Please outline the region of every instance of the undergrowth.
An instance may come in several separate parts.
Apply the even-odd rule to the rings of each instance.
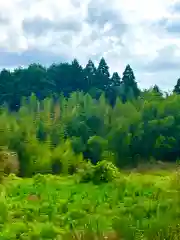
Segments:
[[[131,174],[122,174],[111,182],[107,183],[95,184],[91,181],[87,183],[78,183],[75,176],[63,177],[48,175],[37,175],[30,179],[21,179],[12,174],[4,180],[4,184],[0,186],[0,239],[31,239],[35,240],[46,239],[128,239],[179,239],[179,234],[180,228],[179,224],[180,220],[180,196],[179,173],[173,173],[158,176],[149,174],[143,174],[133,173]]]

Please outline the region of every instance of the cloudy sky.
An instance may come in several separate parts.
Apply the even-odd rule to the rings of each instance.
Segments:
[[[165,90],[171,89],[180,75],[180,0],[105,0],[8,0],[4,1],[0,0],[0,68],[6,67],[11,68],[18,66],[25,66],[30,63],[34,62],[48,65],[54,62],[69,61],[76,57],[84,66],[90,57],[96,64],[102,56],[106,59],[112,71],[117,71],[121,74],[126,64],[130,64],[134,70],[138,82],[142,88],[148,87],[157,84]]]

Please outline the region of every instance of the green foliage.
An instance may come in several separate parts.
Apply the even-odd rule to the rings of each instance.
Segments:
[[[140,92],[140,90],[138,88],[132,68],[131,69],[130,65],[127,65],[124,72],[123,71],[122,84],[121,83],[123,91],[122,98],[123,102],[126,102],[128,100],[132,100],[133,98],[137,98],[139,96]]]
[[[0,178],[4,185],[0,185],[0,239],[112,239],[179,239],[180,197],[179,174],[162,172],[149,175],[130,174],[124,176],[118,169],[129,166],[137,167],[140,162],[151,168],[160,159],[163,166],[164,161],[179,162],[180,156],[180,116],[179,112],[180,104],[180,80],[178,80],[172,94],[164,95],[157,85],[147,90],[140,91],[136,82],[134,73],[131,67],[127,65],[121,79],[116,71],[110,76],[109,67],[104,58],[101,58],[97,68],[90,59],[84,69],[76,58],[70,63],[53,64],[48,69],[38,64],[32,64],[26,68],[11,71],[3,69],[0,73],[0,146],[7,146],[0,148]],[[16,176],[25,177],[21,179]]]
[[[180,78],[179,80],[178,78],[177,83],[174,88],[173,91],[174,93],[179,94],[180,94]]]
[[[106,90],[108,88],[110,80],[109,77],[110,77],[109,68],[104,58],[101,58],[101,59],[98,66],[97,71],[97,80],[98,80],[96,84],[97,88],[104,90]]]
[[[94,167],[90,161],[86,161],[88,162],[84,162],[82,166],[81,164],[81,168],[78,171],[78,181],[83,182],[81,183],[91,182],[93,180],[94,172]]]
[[[105,183],[111,182],[120,176],[119,173],[118,169],[112,163],[105,160],[102,161],[97,163],[97,165],[93,165],[89,162],[86,163],[81,166],[82,167],[79,171],[78,174],[80,182],[91,182],[91,181],[96,184]]]
[[[113,165],[114,164],[105,160],[104,160],[100,162],[94,167],[93,180],[94,183],[103,183],[110,182],[117,178],[119,173],[117,168]]]
[[[91,183],[77,183],[76,177],[63,177],[38,174],[32,178],[28,179],[20,179],[11,175],[4,180],[4,186],[0,185],[0,238],[3,239],[99,239],[141,239],[146,240],[157,239],[178,239],[179,235],[180,202],[179,193],[179,173],[174,172],[158,175],[154,169],[154,173],[141,174],[131,173],[130,175],[121,173],[117,178],[118,181],[114,181],[99,185],[95,185]],[[110,163],[104,162],[96,166],[96,174],[100,171],[103,176],[110,176],[101,169],[110,169],[111,175],[114,168]]]
[[[11,110],[5,106],[0,108],[0,145],[5,146],[17,153],[19,166],[19,175],[23,177],[30,177],[36,173],[73,174],[81,167],[82,163],[90,160],[92,164],[96,165],[103,160],[113,163],[116,167],[135,166],[142,160],[148,161],[152,158],[164,161],[175,161],[180,158],[180,138],[179,134],[180,126],[180,115],[178,110],[180,106],[180,96],[174,93],[165,97],[157,85],[148,90],[140,91],[136,82],[134,73],[129,64],[126,67],[121,80],[117,72],[110,76],[109,67],[103,57],[97,68],[90,59],[84,69],[75,58],[71,63],[52,64],[48,69],[35,63],[24,69],[16,69],[12,72],[4,70],[0,73],[0,81],[3,91],[0,102],[9,105]],[[9,88],[8,95],[5,94],[7,90],[6,83]],[[13,87],[16,82],[17,87]]]
[[[116,72],[111,79],[109,71],[109,67],[106,62],[104,58],[101,58],[97,69],[92,61],[93,60],[89,60],[85,68],[81,66],[77,59],[74,59],[71,63],[67,63],[53,64],[47,68],[38,64],[32,64],[25,68],[18,68],[11,71],[4,69],[0,72],[0,86],[1,84],[0,93],[0,104],[8,104],[11,110],[15,110],[19,109],[21,102],[22,97],[29,97],[33,92],[40,101],[48,97],[52,96],[56,100],[57,95],[63,93],[67,98],[73,91],[82,91],[86,93],[90,93],[94,98],[98,99],[103,91],[114,92],[114,86],[117,85],[118,78],[118,74]],[[111,97],[113,99],[117,97],[109,94],[107,97],[111,103]]]
[[[75,173],[78,169],[83,161],[83,159],[82,154],[75,155],[74,151],[72,150],[72,146],[70,141],[67,141],[65,142],[59,146],[53,149],[52,154],[51,161],[52,165],[53,173],[58,174],[62,173],[65,174],[69,174],[71,175]]]
[[[87,143],[88,157],[90,160],[91,158],[92,163],[96,164],[98,162],[102,159],[102,154],[107,147],[107,140],[104,139],[99,136],[93,136],[91,137],[90,137]]]
[[[17,153],[20,168],[19,175],[25,177],[29,177],[37,173],[72,174],[76,173],[83,161],[89,160],[95,165],[103,160],[113,163],[116,167],[133,166],[137,166],[141,159],[147,161],[153,157],[157,160],[168,161],[176,161],[180,156],[180,138],[178,133],[180,129],[180,116],[177,110],[180,106],[180,97],[174,94],[164,98],[151,90],[144,93],[141,98],[124,103],[118,98],[113,108],[108,103],[103,93],[98,100],[93,99],[89,94],[85,94],[81,92],[74,92],[67,98],[62,95],[54,101],[52,98],[47,98],[40,102],[34,93],[28,98],[23,98],[19,111],[15,112],[8,111],[7,108],[2,108],[0,112],[0,145],[5,146]]]

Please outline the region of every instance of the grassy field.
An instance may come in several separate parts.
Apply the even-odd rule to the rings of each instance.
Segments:
[[[123,174],[118,180],[112,183],[97,185],[89,183],[78,183],[75,177],[58,177],[49,175],[45,176],[38,175],[31,179],[20,179],[12,175],[5,179],[3,185],[0,185],[0,240],[27,239],[37,240],[44,239],[116,239],[180,239],[180,203],[180,180],[179,173],[175,171],[167,171],[167,169],[140,173],[135,172]]]

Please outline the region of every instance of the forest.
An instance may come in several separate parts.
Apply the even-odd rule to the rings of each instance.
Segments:
[[[25,68],[18,68],[11,71],[4,68],[0,73],[0,199],[0,239],[58,239],[178,239],[180,228],[178,224],[180,211],[179,196],[179,173],[175,171],[157,171],[140,175],[135,173],[127,174],[126,171],[135,169],[141,164],[150,165],[160,162],[169,166],[178,166],[180,158],[180,78],[170,94],[165,93],[156,85],[144,90],[139,88],[132,67],[128,64],[121,76],[117,71],[112,74],[105,60],[102,57],[97,67],[90,59],[86,66],[82,67],[76,58],[70,63],[53,64],[47,68],[39,64],[33,64]]]
[[[47,68],[40,65],[34,64],[26,68],[18,68],[11,72],[5,69],[0,72],[0,86],[1,108],[0,127],[1,131],[0,140],[0,145],[18,154],[20,176],[31,176],[36,173],[60,173],[63,168],[64,160],[57,157],[69,154],[69,163],[72,172],[76,171],[79,159],[96,164],[102,160],[107,160],[113,163],[118,168],[129,166],[135,167],[139,162],[155,160],[177,162],[180,156],[180,115],[178,110],[180,106],[180,79],[171,94],[164,94],[157,85],[149,89],[140,90],[136,81],[134,73],[130,65],[126,66],[121,78],[117,72],[110,76],[108,64],[102,57],[97,68],[90,59],[84,69],[75,58],[71,64],[67,63],[54,64]]]

